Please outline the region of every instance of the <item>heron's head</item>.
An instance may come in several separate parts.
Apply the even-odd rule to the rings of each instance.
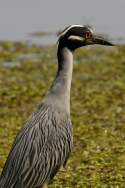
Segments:
[[[88,45],[97,44],[111,46],[113,46],[113,44],[112,44],[108,41],[98,35],[94,34],[93,30],[91,30],[93,29],[89,27],[91,26],[74,25],[72,25],[70,26],[65,29],[60,33],[59,44],[64,47],[68,47],[70,50],[74,50],[80,47]]]

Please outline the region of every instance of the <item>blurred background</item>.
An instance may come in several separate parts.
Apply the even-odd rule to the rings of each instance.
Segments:
[[[103,1],[97,0],[92,1],[90,0],[87,1],[83,0],[74,1],[70,0],[65,0],[61,1],[55,0],[51,1],[47,0],[20,0],[22,1],[17,0],[13,0],[9,1],[5,0],[0,0],[0,40],[16,40],[25,39],[37,42],[39,40],[32,38],[27,35],[32,32],[41,31],[50,31],[54,32],[67,26],[73,24],[89,24],[93,26],[98,32],[102,33],[106,33],[111,36],[115,38],[124,38],[125,28],[124,20],[125,16],[125,1],[123,0],[116,1],[112,0],[107,0]],[[52,37],[43,41],[47,43],[51,42],[55,42]]]
[[[90,25],[94,28],[96,32],[110,38],[110,40],[115,42],[116,46],[112,47],[106,47],[97,45],[81,48],[74,53],[74,68],[71,95],[71,112],[74,134],[74,147],[66,168],[61,170],[48,187],[51,188],[125,188],[125,26],[124,22],[125,16],[125,0],[76,0],[62,0],[64,1],[54,0],[0,0],[0,172],[1,172],[9,152],[14,139],[17,133],[23,125],[24,122],[28,117],[36,108],[37,104],[39,104],[51,85],[57,70],[57,59],[56,55],[57,47],[57,32],[72,24],[77,24]]]

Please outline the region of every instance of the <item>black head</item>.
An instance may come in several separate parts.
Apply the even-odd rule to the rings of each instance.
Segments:
[[[101,37],[94,34],[93,30],[88,26],[76,25],[72,25],[68,27],[64,30],[62,32],[60,35],[59,41],[59,45],[64,46],[62,47],[67,47],[71,50],[74,50],[80,47],[88,45],[96,44],[112,46],[114,45],[109,42],[105,40]]]

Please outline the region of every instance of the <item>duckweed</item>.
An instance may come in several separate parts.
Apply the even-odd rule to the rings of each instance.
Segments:
[[[74,68],[71,95],[71,114],[74,132],[74,148],[65,169],[62,168],[55,178],[50,182],[49,188],[115,188],[123,188],[125,184],[125,55],[125,46],[108,48],[94,47],[80,48],[75,54],[75,59],[78,63],[74,64]],[[0,170],[1,172],[14,138],[26,119],[36,107],[45,95],[51,84],[54,78],[57,67],[57,64],[55,46],[38,46],[25,43],[7,42],[0,42],[0,57]],[[15,61],[20,63],[20,66],[14,66],[4,67],[2,63],[7,62],[11,64],[11,62]],[[21,55],[19,54],[30,54],[35,52],[35,59],[31,56]]]

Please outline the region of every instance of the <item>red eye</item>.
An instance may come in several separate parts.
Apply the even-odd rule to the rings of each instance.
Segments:
[[[86,32],[85,37],[87,39],[91,38],[92,36],[91,32]]]

